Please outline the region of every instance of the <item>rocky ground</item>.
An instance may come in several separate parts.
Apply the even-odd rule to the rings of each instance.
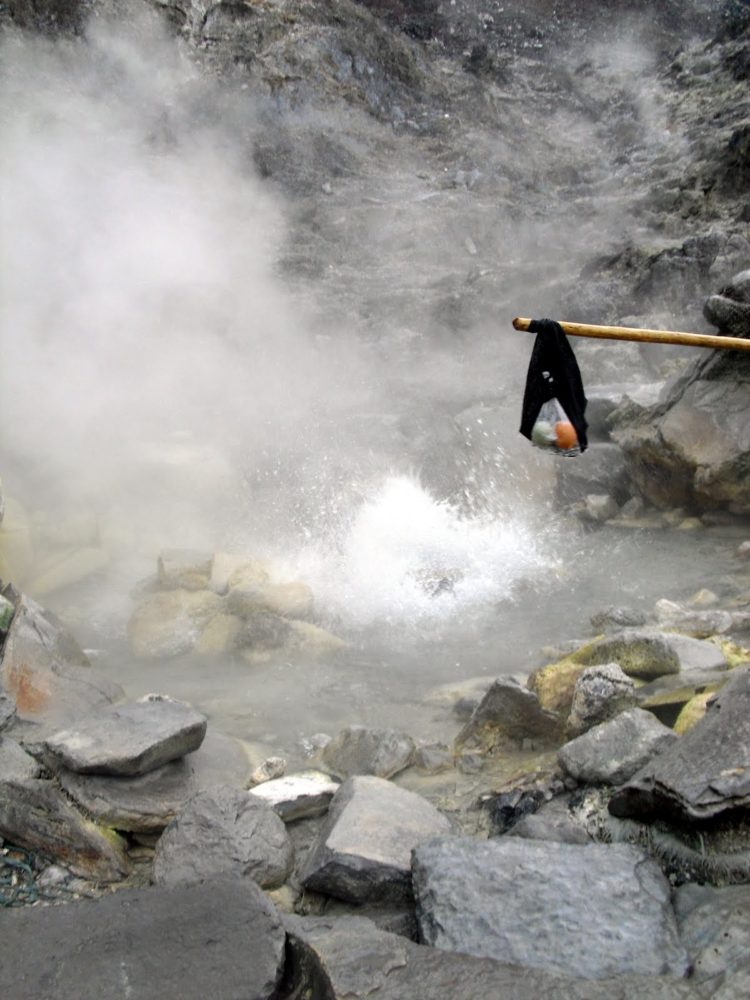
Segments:
[[[386,997],[735,998],[750,990],[750,787],[750,612],[747,382],[744,354],[620,354],[587,344],[578,355],[591,373],[591,449],[556,475],[555,498],[592,530],[605,521],[627,530],[672,526],[688,534],[721,522],[738,534],[733,569],[716,593],[704,588],[682,603],[663,599],[645,613],[624,605],[600,609],[586,641],[565,634],[528,677],[487,676],[437,689],[430,697],[453,713],[442,741],[429,743],[392,729],[356,726],[311,741],[308,769],[289,772],[280,754],[260,759],[189,705],[162,695],[134,699],[97,669],[63,623],[10,579],[0,599],[0,905],[0,992],[11,1000],[121,996]],[[594,4],[337,2],[164,3],[151,4],[203,74],[221,85],[202,110],[209,115],[253,101],[252,124],[245,119],[239,153],[286,201],[289,226],[277,268],[335,337],[354,330],[375,364],[401,346],[405,415],[426,427],[410,457],[424,460],[451,441],[444,428],[482,397],[482,365],[498,357],[484,336],[498,314],[550,312],[581,320],[749,334],[748,4],[629,4],[623,35],[611,40]],[[169,549],[137,592],[127,636],[132,656],[154,664],[188,651],[260,663],[272,656],[336,657],[345,644],[316,618],[314,596],[304,582],[276,577],[262,559]],[[0,7],[2,28],[76,36],[89,16],[129,18],[132,5],[109,2],[15,2]],[[459,381],[442,382],[431,359],[455,354],[477,377],[471,399]],[[101,568],[94,545],[85,545],[49,589]],[[433,465],[434,481],[460,494],[462,464]],[[160,122],[162,142],[179,136],[178,106]],[[21,563],[17,531],[2,550],[5,568]],[[427,378],[431,392],[415,388],[414,369]],[[446,423],[430,427],[429,413],[440,409]],[[651,44],[643,56],[644,7]]]

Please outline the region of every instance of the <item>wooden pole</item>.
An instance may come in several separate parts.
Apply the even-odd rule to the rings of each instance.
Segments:
[[[561,322],[560,326],[567,335],[607,339],[683,345],[697,347],[750,351],[750,339],[734,337],[680,332],[595,325]],[[532,319],[516,317],[512,322],[514,329],[527,332]]]

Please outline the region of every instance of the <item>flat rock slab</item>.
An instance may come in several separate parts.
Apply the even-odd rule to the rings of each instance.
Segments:
[[[135,1000],[206,1000],[210,997],[272,1000],[283,969],[285,934],[275,910],[255,883],[216,880],[192,887],[124,890],[93,901],[72,902],[63,906],[26,908],[7,911],[3,916],[3,932],[0,936],[0,995],[9,1000]]]
[[[206,718],[189,705],[169,698],[149,696],[137,702],[104,707],[76,721],[72,726],[58,732],[43,742],[45,750],[55,763],[81,774],[123,775],[128,776],[144,774],[198,749],[203,741],[207,725]]]
[[[25,720],[40,722],[56,720],[60,723],[88,712],[92,709],[125,698],[123,689],[93,668],[78,644],[54,615],[26,596],[21,595],[5,644],[0,675],[0,685],[15,699],[17,716]]]
[[[27,760],[15,749],[11,759],[4,739],[0,752],[4,759],[0,764],[11,772],[0,776],[0,836],[17,845],[42,854],[84,877],[116,882],[128,873],[129,867],[124,842],[109,830],[105,830],[87,818],[68,801],[56,782],[36,777],[35,764],[31,758]]]
[[[455,743],[456,750],[474,750],[488,752],[509,742],[517,743],[527,738],[549,741],[557,741],[561,735],[561,726],[558,717],[543,709],[536,694],[520,685],[517,681],[509,677],[502,677],[495,680],[482,700],[456,738]]]
[[[424,840],[450,830],[450,821],[422,797],[374,776],[357,776],[349,779],[341,785],[332,802],[327,820],[301,871],[300,878],[306,888],[355,903],[374,901],[400,901],[411,897],[411,850]]]
[[[270,780],[252,788],[250,792],[271,806],[284,822],[322,815],[327,811],[339,784],[322,771],[310,770]]]
[[[352,726],[343,730],[324,747],[321,756],[321,766],[328,773],[342,779],[357,775],[372,775],[387,779],[410,765],[415,749],[414,741],[406,734],[392,730]]]
[[[634,774],[627,784],[616,791],[609,803],[609,811],[616,816],[649,820],[661,817],[685,821],[709,819],[730,811],[750,805],[750,668],[735,668],[727,683],[709,704],[704,717],[675,743]]]
[[[600,783],[616,785],[626,781],[656,755],[664,750],[679,738],[672,729],[664,725],[651,713],[639,708],[632,708],[596,726],[564,745],[558,752],[557,759],[564,771],[580,782],[596,784]]]
[[[189,799],[202,790],[224,783],[245,789],[250,777],[252,766],[242,746],[231,737],[209,730],[200,748],[196,751],[146,774],[133,777],[85,775],[62,769],[57,777],[68,795],[101,823],[122,831],[146,833],[159,832],[178,814]]]
[[[528,1000],[696,1000],[699,996],[687,982],[665,977],[624,977],[596,982],[554,975],[543,971],[513,966],[489,959],[432,948],[379,929],[368,918],[347,916],[341,919],[285,917],[288,935],[287,980],[292,986],[292,996],[313,997],[317,1000],[348,1000],[371,997],[383,1000]]]
[[[171,886],[211,879],[222,873],[251,878],[264,888],[273,888],[282,884],[291,873],[294,857],[293,848],[283,822],[271,807],[248,791],[241,791],[228,786],[219,786],[199,793],[188,802],[182,811],[168,826],[157,843],[154,859],[153,876],[156,884]]]
[[[575,845],[507,837],[489,841],[442,837],[422,844],[414,852],[413,881],[421,940],[439,948],[482,956],[517,965],[580,978],[596,979],[629,975],[685,975],[688,958],[680,942],[670,900],[670,887],[655,862],[631,845]]]

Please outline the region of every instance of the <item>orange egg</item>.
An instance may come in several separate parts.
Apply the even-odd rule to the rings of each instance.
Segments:
[[[559,449],[566,450],[571,449],[577,446],[578,442],[577,436],[574,427],[570,422],[564,421],[560,421],[555,424],[556,445]]]

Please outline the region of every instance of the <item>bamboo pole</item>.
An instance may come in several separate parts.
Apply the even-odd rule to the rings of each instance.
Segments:
[[[692,333],[595,325],[561,322],[560,326],[567,335],[606,339],[683,345],[697,347],[750,351],[750,339],[734,337]],[[527,332],[532,319],[516,317],[512,322],[514,329]]]

